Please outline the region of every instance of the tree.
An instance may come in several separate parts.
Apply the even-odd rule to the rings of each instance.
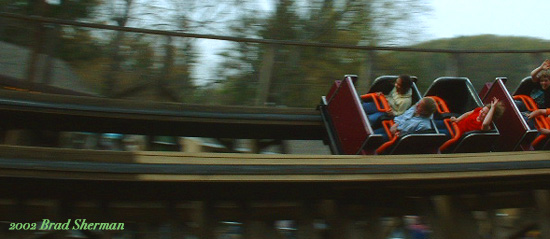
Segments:
[[[104,75],[105,80],[104,87],[106,94],[116,97],[127,97],[131,94],[136,94],[143,90],[156,89],[158,95],[153,99],[183,102],[193,101],[194,90],[196,89],[193,77],[193,71],[197,60],[196,39],[162,36],[148,36],[153,53],[151,60],[153,64],[149,72],[136,79],[144,79],[131,86],[116,85],[121,81],[115,78],[120,71],[120,67],[124,60],[118,55],[124,41],[120,39],[133,34],[129,33],[118,32],[110,37],[110,68]],[[213,33],[219,28],[215,27],[225,20],[227,15],[235,8],[226,8],[233,3],[214,4],[207,2],[195,0],[178,1],[174,0],[157,1],[125,0],[116,4],[104,5],[101,11],[111,13],[105,15],[117,17],[105,20],[114,21],[119,26],[130,26],[143,28],[206,34]]]
[[[52,18],[56,18],[68,20],[74,20],[85,19],[91,16],[92,12],[99,3],[99,0],[60,0],[58,4],[51,4],[43,0],[0,0],[0,11],[7,12],[15,14],[40,16]],[[29,24],[27,22],[17,21],[9,21],[2,19],[0,26],[0,40],[11,43],[23,46],[31,46],[32,43],[25,39],[33,39],[28,36],[32,35],[33,27],[29,28]]]
[[[233,29],[243,33],[257,28],[247,26],[246,23],[263,23],[261,29],[247,35],[270,39],[301,42],[336,43],[354,45],[368,45],[375,46],[393,42],[408,42],[403,40],[393,40],[392,36],[401,36],[411,32],[407,31],[392,32],[400,28],[405,20],[409,20],[413,16],[407,12],[424,6],[416,1],[352,0],[343,1],[323,0],[302,1],[286,0],[275,1],[275,10],[271,16],[265,17],[261,13],[256,20],[250,20],[251,16],[242,16],[242,25]],[[267,101],[278,105],[295,106],[312,106],[318,103],[318,99],[312,96],[324,94],[334,79],[340,78],[346,73],[357,73],[366,58],[364,52],[357,51],[339,50],[325,48],[285,46],[279,45],[262,45],[254,48],[250,46],[247,50],[257,49],[258,53],[225,53],[224,56],[240,56],[239,58],[225,59],[229,63],[221,66],[249,65],[254,67],[243,67],[240,72],[231,71],[230,75],[224,75],[228,90],[243,90],[234,88],[235,84],[245,80],[256,83],[265,74],[269,75],[268,93]],[[275,49],[270,67],[260,67],[271,59],[269,53],[271,49]],[[246,103],[233,98],[230,102],[250,104],[250,100]],[[242,47],[227,50],[233,52],[243,51]],[[261,69],[268,69],[270,72],[262,74]]]

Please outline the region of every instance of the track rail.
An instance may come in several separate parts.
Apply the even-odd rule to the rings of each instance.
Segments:
[[[346,197],[350,195],[372,195],[373,191],[386,192],[395,191],[411,195],[447,192],[506,191],[516,188],[521,190],[545,188],[550,177],[550,151],[434,155],[380,156],[271,155],[203,153],[193,154],[174,152],[123,152],[46,148],[14,146],[0,146],[0,182],[10,184],[16,182],[27,187],[0,187],[0,191],[11,194],[20,190],[24,194],[42,192],[46,194],[65,193],[67,188],[78,191],[80,195],[104,195],[96,191],[106,190],[116,194],[120,190],[139,190],[132,194],[123,193],[128,197],[151,196],[161,194],[175,197],[270,198],[276,195],[283,197]],[[80,185],[96,185],[91,187],[86,186],[87,191],[81,193]],[[182,189],[175,192],[172,187]],[[191,196],[183,192],[194,192]]]
[[[159,135],[228,138],[300,139],[322,139],[326,137],[319,111],[315,109],[264,107],[209,106],[201,105],[149,102],[88,97],[58,95],[9,91],[0,91],[0,113],[4,119],[0,123],[5,129],[22,128],[29,128],[49,130],[103,132]]]

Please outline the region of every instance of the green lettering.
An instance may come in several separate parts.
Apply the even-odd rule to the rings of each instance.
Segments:
[[[61,229],[64,230],[69,230],[69,225],[71,221],[71,219],[67,219],[69,220],[67,222],[62,224],[60,222],[61,226]]]
[[[124,230],[124,223],[86,223],[86,219],[75,219],[74,224],[75,224],[72,228],[72,230],[120,230]]]
[[[80,230],[79,226],[80,228],[80,220],[82,219],[76,219],[75,222],[75,224],[72,228],[72,230]]]
[[[48,219],[43,219],[40,227],[39,230],[49,230],[49,227],[48,227],[50,223],[50,220]]]
[[[99,223],[99,230],[108,230],[109,224],[107,223]]]
[[[62,224],[60,223],[54,223],[54,225],[53,229],[56,230],[62,230]]]
[[[92,230],[93,223],[86,223],[86,219],[83,219],[82,225],[83,223],[83,229],[86,230]]]
[[[86,219],[82,219],[81,224],[81,228],[79,229],[84,230],[88,230],[88,224],[86,223]]]

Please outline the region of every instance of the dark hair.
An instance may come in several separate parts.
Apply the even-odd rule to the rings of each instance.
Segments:
[[[404,75],[399,75],[399,77],[402,81],[401,92],[399,92],[397,93],[403,94],[407,93],[411,87],[412,85],[412,81],[409,75],[408,75],[402,74]]]

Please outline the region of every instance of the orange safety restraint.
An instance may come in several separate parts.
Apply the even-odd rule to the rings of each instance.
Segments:
[[[391,109],[387,100],[383,94],[381,93],[369,93],[367,94],[361,95],[361,99],[363,100],[367,99],[371,99],[375,104],[377,108],[378,111],[383,112],[389,112]]]
[[[398,137],[394,136],[396,135],[391,134],[390,128],[394,125],[394,121],[392,120],[383,120],[382,123],[383,128],[384,126],[385,132],[389,137],[389,141],[386,142],[377,148],[376,151],[377,154],[381,154],[387,149],[391,146],[397,141]]]
[[[383,112],[387,112],[391,111],[391,108],[387,100],[383,94],[381,93],[369,93],[367,94],[361,95],[361,99],[363,100],[370,99],[374,102],[376,106],[378,111]],[[381,154],[383,152],[392,145],[397,139],[398,138],[391,134],[390,129],[394,122],[393,120],[383,120],[382,123],[383,128],[384,127],[385,131],[388,136],[390,140],[381,145],[376,151],[377,154]]]
[[[537,105],[531,97],[526,95],[517,95],[513,96],[514,101],[515,100],[521,100],[524,104],[528,110],[532,112],[538,109]],[[550,129],[550,125],[546,120],[545,116],[541,115],[540,115],[536,117],[535,118],[535,128],[536,126],[537,130],[541,129],[539,128]],[[541,134],[530,144],[534,147],[547,138],[547,135],[543,135]]]
[[[445,118],[444,121],[445,125],[451,136],[451,139],[447,140],[444,144],[442,144],[439,149],[441,153],[442,152],[452,145],[456,143],[460,138],[462,135],[462,133],[458,127],[458,126],[456,122],[451,122],[450,118]],[[431,98],[436,102],[437,110],[440,114],[449,113],[451,113],[447,106],[445,101],[441,98],[437,96],[427,96]]]

